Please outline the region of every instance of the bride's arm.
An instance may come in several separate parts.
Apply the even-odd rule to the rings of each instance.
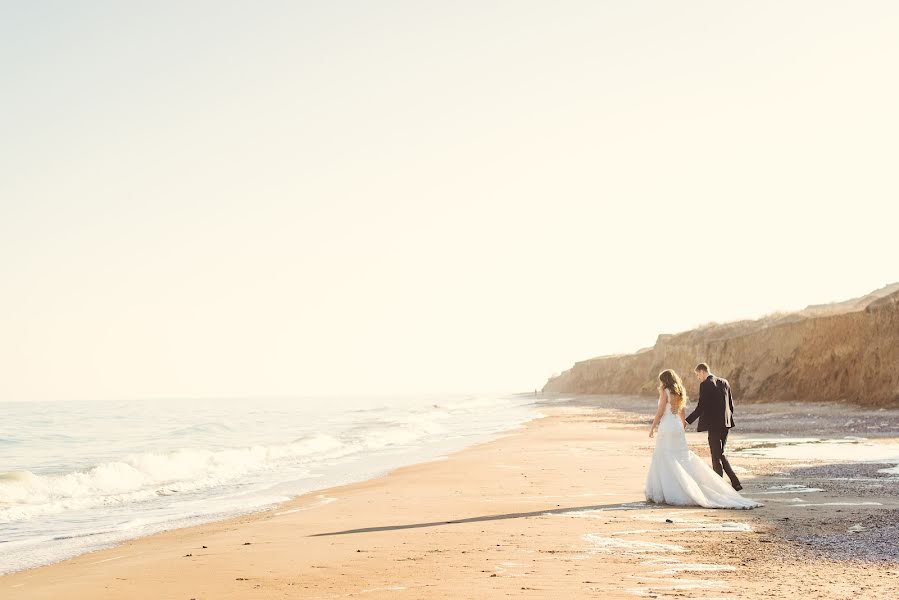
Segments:
[[[687,423],[685,416],[685,408],[682,404],[678,412],[678,415],[681,421],[684,428],[685,429],[686,429],[688,424]]]
[[[663,388],[660,392],[658,403],[658,408],[649,432],[649,437],[652,438],[657,427],[664,413],[666,400]]]

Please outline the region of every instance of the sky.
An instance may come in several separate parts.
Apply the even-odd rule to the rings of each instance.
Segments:
[[[0,400],[102,399],[526,391],[582,359],[652,346],[658,334],[855,297],[899,279],[896,248],[899,147],[899,5],[892,1],[622,2],[578,1],[349,2],[0,2]]]

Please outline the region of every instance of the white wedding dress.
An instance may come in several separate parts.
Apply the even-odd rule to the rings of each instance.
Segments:
[[[656,443],[645,485],[645,497],[649,502],[686,506],[701,506],[707,508],[726,508],[747,509],[761,506],[761,504],[743,497],[708,465],[688,448],[684,429],[679,416],[671,411],[670,392],[666,389],[667,399],[664,414],[659,423],[656,435]]]

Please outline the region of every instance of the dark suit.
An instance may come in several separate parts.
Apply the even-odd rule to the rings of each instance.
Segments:
[[[724,454],[725,447],[729,429],[734,427],[733,413],[734,409],[732,392],[726,379],[716,377],[710,374],[700,385],[699,399],[695,409],[685,420],[691,424],[698,418],[699,422],[697,428],[699,432],[707,431],[713,469],[720,476],[726,472],[731,482],[732,486],[739,489],[741,485]]]

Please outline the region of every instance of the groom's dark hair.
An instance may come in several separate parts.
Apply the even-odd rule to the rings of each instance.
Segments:
[[[699,363],[695,368],[696,373],[697,372],[701,372],[710,373],[709,368],[707,364],[705,363]]]

